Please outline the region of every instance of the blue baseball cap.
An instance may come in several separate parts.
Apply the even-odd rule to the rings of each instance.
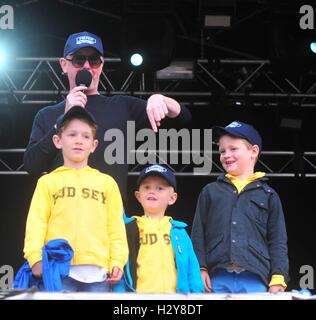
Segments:
[[[216,126],[212,128],[214,130],[215,136],[216,141],[218,141],[220,137],[226,134],[227,134],[244,139],[246,139],[250,144],[254,145],[258,145],[261,152],[262,144],[262,140],[260,135],[258,132],[252,125],[248,124],[238,121],[234,121],[225,127],[220,127]]]
[[[62,126],[63,126],[65,122],[74,119],[79,118],[83,118],[87,119],[89,123],[97,124],[94,116],[84,108],[79,106],[75,106],[71,108],[62,116],[63,117],[58,118],[56,125],[58,131]]]
[[[96,35],[86,31],[81,32],[69,35],[64,48],[64,57],[65,57],[70,54],[72,54],[76,51],[82,48],[87,47],[91,47],[97,50],[102,56],[104,52],[103,47],[102,40]]]
[[[140,185],[143,180],[149,176],[160,176],[164,178],[168,183],[169,185],[173,187],[176,192],[176,179],[173,172],[169,169],[165,167],[158,164],[148,166],[141,171],[137,181],[137,187],[138,189]]]

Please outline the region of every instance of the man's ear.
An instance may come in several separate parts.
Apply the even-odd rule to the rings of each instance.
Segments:
[[[59,61],[61,68],[64,74],[67,73],[67,60],[64,58],[60,58]]]
[[[53,135],[52,139],[54,144],[57,149],[61,149],[62,145],[61,147],[60,137],[57,135]]]
[[[176,192],[172,192],[170,196],[170,198],[168,204],[168,205],[172,205],[176,202],[178,195]]]

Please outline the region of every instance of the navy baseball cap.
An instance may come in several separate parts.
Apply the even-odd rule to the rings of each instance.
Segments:
[[[169,169],[165,167],[158,164],[148,166],[141,171],[137,181],[137,187],[138,189],[140,185],[143,180],[149,176],[160,176],[164,178],[168,183],[169,185],[173,187],[176,192],[176,179],[173,172]]]
[[[82,48],[87,47],[91,47],[97,50],[102,56],[104,52],[103,47],[102,40],[96,35],[86,31],[81,32],[69,35],[64,48],[64,57],[65,57],[70,54],[72,54],[76,51]]]
[[[84,108],[79,106],[75,106],[71,108],[57,121],[57,130],[58,130],[63,126],[65,122],[76,118],[82,118],[87,119],[89,123],[96,124],[96,121],[93,115]]]
[[[262,140],[260,135],[258,132],[252,125],[248,124],[238,121],[234,121],[225,127],[220,127],[216,126],[212,128],[214,130],[215,136],[216,141],[218,141],[220,137],[226,134],[227,134],[238,137],[244,139],[246,139],[250,144],[254,145],[258,145],[261,152],[262,144]]]

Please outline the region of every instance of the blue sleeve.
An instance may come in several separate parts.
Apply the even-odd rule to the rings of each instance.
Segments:
[[[186,236],[188,255],[189,253],[189,271],[188,275],[189,287],[191,293],[204,293],[204,287],[203,282],[201,276],[199,263],[195,254],[191,240],[187,232],[185,232]]]
[[[33,286],[37,287],[38,289],[38,280],[34,277],[32,273],[32,269],[30,267],[28,262],[26,261],[18,271],[16,275],[14,280],[13,287],[15,289],[25,289],[30,288]]]

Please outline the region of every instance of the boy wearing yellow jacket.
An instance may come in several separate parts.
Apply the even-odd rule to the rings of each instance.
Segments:
[[[32,268],[32,272],[35,277],[42,277],[42,248],[49,241],[55,239],[64,239],[68,241],[74,252],[69,274],[62,282],[64,290],[71,291],[111,291],[111,285],[116,283],[121,279],[128,254],[128,248],[125,227],[123,220],[123,206],[118,186],[113,178],[88,166],[89,155],[96,149],[98,142],[95,138],[97,129],[94,117],[82,107],[73,107],[56,123],[56,133],[53,137],[53,141],[56,147],[62,151],[64,165],[41,177],[38,181],[32,200],[27,219],[24,250],[25,257]]]

